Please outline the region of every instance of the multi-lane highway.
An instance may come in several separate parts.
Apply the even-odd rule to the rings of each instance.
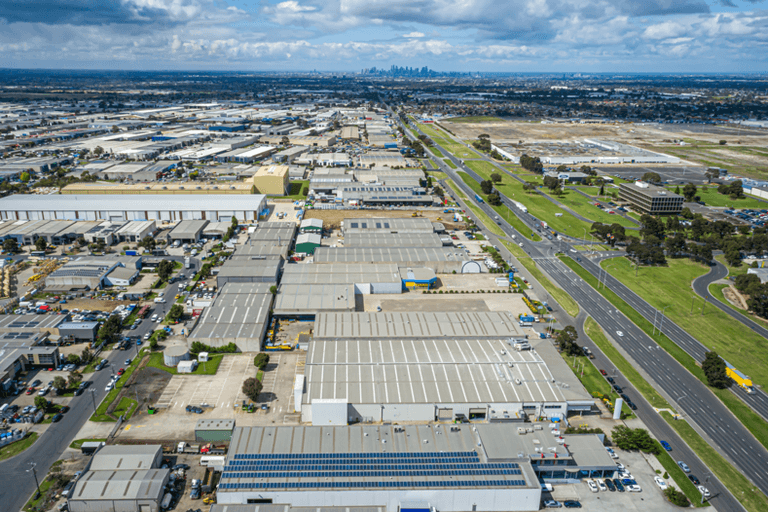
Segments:
[[[554,251],[569,252],[572,246],[562,241],[549,242],[545,241],[540,243],[524,242],[523,248],[557,284],[573,297],[579,304],[634,360],[686,417],[705,434],[709,441],[764,493],[768,494],[768,452],[752,435],[709,390],[639,328],[617,310],[595,290],[585,283],[565,265],[553,256]],[[435,159],[441,170],[449,175],[459,187],[471,197],[475,194],[453,170],[439,159]],[[450,157],[460,170],[467,173],[475,179],[481,179],[457,159]],[[507,235],[518,234],[507,222],[502,219],[497,223]],[[496,212],[484,203],[476,205],[492,218],[496,217]],[[678,338],[688,337],[695,342],[693,338],[675,325],[680,332],[676,334]],[[582,257],[585,267],[590,266],[597,271],[597,265]],[[673,330],[673,322],[665,323],[665,335]],[[737,510],[741,507],[734,501],[725,510]],[[654,422],[644,415],[643,419],[650,423]],[[510,206],[508,199],[502,196],[502,200]],[[451,155],[447,150],[441,148],[445,154]],[[627,298],[621,297],[635,307]],[[529,224],[531,220],[522,218]]]

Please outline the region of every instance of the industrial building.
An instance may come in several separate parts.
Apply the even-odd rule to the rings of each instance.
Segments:
[[[104,446],[96,452],[86,469],[76,482],[67,499],[68,511],[76,512],[159,512],[161,503],[171,470],[160,468],[162,461],[162,445],[134,445],[128,446],[112,445]]]
[[[400,234],[433,233],[436,231],[435,227],[429,219],[424,217],[417,217],[415,218],[348,218],[343,221],[342,230],[345,235],[356,233],[379,233]]]
[[[379,186],[352,184],[338,187],[336,191],[337,197],[346,204],[353,205],[359,205],[382,206],[390,205],[397,206],[432,206],[435,201],[431,195],[426,195],[425,191],[422,187],[415,188],[411,186]]]
[[[91,257],[82,257],[68,262],[48,275],[45,279],[46,289],[49,291],[94,290],[113,285],[124,286],[133,282],[136,278],[141,268],[141,257],[104,258]]]
[[[235,419],[204,419],[197,421],[195,428],[195,442],[201,442],[216,443],[224,441],[228,443],[231,439],[233,431],[235,427]]]
[[[401,267],[425,267],[430,268],[437,273],[478,273],[482,271],[480,263],[470,259],[465,251],[455,248],[436,248],[432,247],[424,248],[409,248],[377,247],[372,248],[358,247],[344,247],[340,248],[320,247],[315,250],[314,259],[315,264],[338,263],[395,263]]]
[[[395,234],[385,233],[363,233],[353,232],[345,235],[344,242],[344,247],[365,247],[369,248],[378,247],[419,248],[441,248],[446,245],[451,245],[449,236],[445,242],[437,233],[399,233]]]
[[[277,284],[283,263],[283,259],[261,259],[253,260],[242,258],[234,258],[228,260],[219,268],[213,271],[219,270],[216,274],[216,281],[219,288],[228,283],[266,283]]]
[[[427,290],[432,288],[436,283],[436,274],[431,269],[425,268],[400,268],[400,275],[403,283],[403,287],[410,290]]]
[[[684,200],[683,196],[678,195],[667,189],[639,181],[632,183],[621,183],[619,189],[619,200],[630,204],[633,209],[642,214],[659,215],[679,215],[682,211]]]
[[[291,240],[271,241],[254,241],[249,238],[244,245],[237,247],[229,260],[256,261],[266,259],[287,259],[291,244]]]
[[[314,411],[316,403],[334,402],[341,411],[334,421],[344,424],[348,422],[425,421],[465,419],[523,422],[530,417],[562,418],[570,411],[589,411],[594,400],[588,395],[548,340],[528,340],[512,314],[499,312],[467,313],[356,313],[322,313],[316,317],[314,336],[307,353],[304,381],[297,386],[302,398],[296,397],[297,412],[301,412],[302,421],[315,423]]]
[[[12,382],[20,372],[27,372],[32,366],[56,367],[60,362],[60,354],[57,346],[50,343],[50,338],[58,335],[58,327],[65,322],[67,317],[62,315],[0,315],[0,344],[3,348],[0,352],[0,386],[5,393],[12,391]]]
[[[275,316],[292,317],[314,317],[321,312],[351,312],[355,310],[355,290],[353,284],[303,284],[299,285],[293,284],[281,284],[276,295],[273,313]]]
[[[325,284],[353,284],[355,294],[380,294],[384,293],[397,294],[402,293],[402,282],[396,264],[360,264],[331,263],[323,265],[307,264],[291,264],[284,267],[281,283],[284,285],[288,284],[299,285]]]
[[[321,234],[323,230],[323,223],[322,219],[312,218],[307,219],[303,219],[300,224],[300,232],[317,233]]]
[[[268,166],[261,166],[253,177],[253,183],[259,193],[264,194],[280,196],[286,195],[289,189],[289,167],[286,165],[270,165]]]
[[[234,343],[242,352],[255,352],[260,350],[266,329],[273,298],[269,283],[229,283],[221,288],[212,305],[202,311],[188,339],[189,344],[198,341],[210,346],[219,347]]]
[[[296,223],[290,222],[260,222],[257,228],[250,233],[249,240],[254,242],[261,241],[276,241],[290,245],[295,237],[297,229]]]
[[[58,326],[58,330],[60,342],[70,341],[76,343],[84,342],[89,343],[96,341],[98,332],[101,325],[98,321],[84,321],[82,322],[63,322]]]
[[[183,220],[176,225],[170,232],[168,235],[168,240],[172,242],[187,243],[196,243],[200,241],[204,230],[208,223],[208,220]]]
[[[206,195],[204,202],[197,197],[185,195],[156,195],[136,196],[115,194],[111,195],[28,195],[15,194],[0,199],[0,218],[7,220],[99,220],[121,221],[142,220],[170,221],[197,220],[228,221],[234,216],[241,222],[256,222],[266,206],[266,199],[264,195],[228,195],[216,194]]]
[[[296,253],[313,255],[315,251],[321,244],[322,235],[315,233],[302,233],[297,236],[295,247],[295,251]]]
[[[468,426],[439,425],[401,426],[384,425],[379,426],[325,427],[288,426],[274,427],[237,427],[234,431],[217,495],[217,505],[257,503],[289,504],[294,507],[336,507],[339,511],[351,507],[383,506],[389,512],[396,512],[407,509],[452,511],[531,511],[539,509],[542,489],[528,458],[504,446],[505,437],[516,435],[510,426],[501,432],[479,424],[476,431]]]

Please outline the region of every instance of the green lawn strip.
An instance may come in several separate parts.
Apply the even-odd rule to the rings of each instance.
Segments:
[[[578,379],[589,393],[595,398],[601,399],[605,398],[609,400],[614,404],[619,395],[614,391],[589,358],[585,356],[572,356],[561,353],[562,357]],[[622,419],[630,419],[636,417],[630,407],[625,403],[622,404]]]
[[[257,373],[256,378],[259,382],[263,382],[264,375],[264,371],[260,370],[258,370]]]
[[[516,243],[505,240],[501,240],[503,244],[519,261],[520,259],[521,265],[523,259],[531,259]]]
[[[129,419],[135,411],[137,406],[138,406],[138,402],[135,400],[124,396],[121,399],[116,408],[114,409],[113,414],[118,417],[122,415],[126,421]]]
[[[25,505],[23,509],[25,511],[37,511],[39,506],[47,499],[47,492],[51,487],[55,483],[53,479],[49,477],[45,477],[39,486],[40,494],[35,500],[35,496],[37,489],[33,492],[32,496],[29,500]]]
[[[467,116],[469,117],[452,118],[445,120],[445,122],[454,123],[475,123],[498,122],[504,122],[504,120],[500,118],[491,116]]]
[[[273,197],[286,199],[297,200],[304,200],[307,196],[302,192],[306,188],[308,192],[309,180],[296,180],[290,182],[289,194],[282,196],[268,196]]]
[[[96,422],[113,422],[116,420],[107,414],[107,410],[114,401],[132,374],[141,362],[142,357],[140,356],[133,360],[131,364],[126,368],[124,373],[113,388],[102,401],[97,408],[96,412],[91,416],[90,420]]]
[[[457,166],[450,160],[446,158],[447,159],[444,159],[445,164],[449,166],[452,169],[457,169]]]
[[[63,406],[58,404],[52,404],[46,408],[44,415],[45,419],[40,424],[48,424],[52,423],[52,417],[58,414]]]
[[[701,505],[701,494],[696,486],[688,479],[686,475],[669,453],[664,450],[660,446],[660,451],[656,456],[657,459],[664,468],[668,475],[673,479],[677,486],[686,496],[695,507],[709,506],[709,503],[705,501],[704,505]]]
[[[768,361],[764,356],[768,349],[768,341],[734,318],[712,305],[703,305],[703,300],[691,290],[691,282],[698,277],[707,273],[709,268],[687,259],[669,259],[667,267],[641,267],[637,279],[634,270],[626,258],[616,258],[602,262],[602,266],[612,275],[658,310],[666,309],[666,316],[697,339],[708,348],[714,350],[741,371],[751,376],[756,383],[768,385]],[[691,308],[692,300],[694,304],[692,315]]]
[[[719,207],[733,207],[738,209],[745,208],[754,208],[761,209],[768,208],[768,203],[760,201],[748,195],[740,199],[732,199],[727,195],[720,194],[717,190],[717,186],[711,186],[705,187],[697,187],[696,195],[700,196],[702,201],[708,206]],[[668,189],[673,190],[679,185],[667,186]],[[681,191],[684,185],[680,185]]]
[[[212,375],[216,373],[224,355],[222,354],[211,354],[207,362],[199,363],[196,369],[191,373],[182,375]],[[147,365],[149,367],[153,367],[167,372],[174,375],[178,375],[179,374],[176,368],[165,366],[163,354],[159,352],[155,352],[150,355]]]
[[[427,171],[427,175],[432,177],[435,179],[440,180],[445,179],[447,178],[447,174],[441,171],[435,170],[429,170],[431,171]]]
[[[467,203],[467,205],[470,210],[474,215],[489,231],[498,236],[505,236],[505,233],[495,224],[496,223],[478,207],[471,203]]]
[[[750,483],[744,475],[735,468],[699,435],[687,422],[673,419],[671,415],[661,412],[664,418],[707,465],[715,475],[747,510],[756,512],[768,510],[768,497]],[[700,479],[704,475],[699,475]]]
[[[597,279],[568,256],[563,256],[559,258],[585,281],[598,291],[611,303],[679,362],[682,366],[706,385],[706,378],[702,369],[696,363],[694,359],[681,348],[662,334],[653,334],[653,328],[652,324],[609,289],[603,287],[597,288]],[[713,388],[709,388],[750,432],[754,435],[759,442],[768,448],[768,424],[729,390],[720,390]]]
[[[594,319],[590,317],[585,322],[585,332],[595,344],[614,364],[619,370],[648,401],[653,406],[662,409],[667,408],[671,408],[670,404],[659,394],[619,352],[616,348],[607,338],[600,327]]]
[[[38,433],[32,432],[22,439],[4,446],[0,450],[0,461],[5,460],[22,452],[34,444],[38,437]]]
[[[542,239],[538,234],[532,233],[531,229],[524,224],[506,205],[502,204],[498,206],[490,206],[495,211],[519,232],[523,236],[530,240],[539,241]],[[467,174],[460,171],[458,173],[464,182],[477,194],[487,202],[487,195],[483,193],[478,182]],[[496,221],[491,221],[494,225]],[[500,236],[504,236],[503,232]]]
[[[73,440],[69,447],[77,450],[81,449],[82,445],[87,442],[105,442],[107,438],[84,438],[82,439]]]
[[[584,217],[591,220],[605,224],[609,224],[617,223],[626,227],[638,227],[638,224],[618,214],[610,214],[605,210],[597,207],[592,204],[588,198],[574,191],[566,189],[564,195],[560,197],[555,197],[555,199],[565,206]]]
[[[435,156],[441,157],[441,158],[445,156],[440,149],[434,146],[430,146],[429,149]]]
[[[734,267],[728,264],[723,254],[716,256],[715,255],[715,259],[726,267],[728,271],[728,277],[733,277],[734,279],[740,275],[744,275],[748,273],[749,267],[743,263],[738,267]]]
[[[457,185],[453,180],[449,178],[446,182],[451,190],[452,191],[461,198],[465,200],[469,199],[467,197],[461,189]]]

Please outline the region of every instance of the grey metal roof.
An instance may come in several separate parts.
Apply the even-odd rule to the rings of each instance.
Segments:
[[[290,240],[282,240],[278,243],[277,241],[254,241],[250,240],[241,246],[238,246],[232,256],[232,259],[247,259],[251,260],[264,259],[276,259],[281,257],[286,260],[291,245]]]
[[[342,263],[407,262],[454,262],[469,261],[469,256],[463,250],[455,248],[434,247],[424,248],[399,248],[395,247],[383,248],[346,247],[340,248],[320,247],[315,250],[314,263]]]
[[[198,237],[208,223],[208,220],[183,220],[176,225],[171,231],[169,235],[171,239],[193,239]]]
[[[450,312],[423,312],[413,313],[401,312],[391,313],[355,312],[353,313],[330,313],[320,314],[316,320],[314,338],[344,339],[379,338],[443,338],[447,337],[462,338],[481,338],[490,337],[507,338],[524,336],[516,318],[508,312],[474,312],[470,313]]]
[[[308,349],[305,372],[307,385],[303,403],[310,403],[317,399],[344,399],[352,403],[429,403],[442,404],[465,403],[482,403],[565,402],[566,398],[559,387],[553,383],[554,377],[544,360],[533,351],[516,351],[503,339],[409,339],[392,338],[385,340],[313,340]]]
[[[308,243],[316,244],[318,247],[321,243],[322,238],[320,234],[316,233],[302,233],[297,236],[296,245]]]
[[[313,284],[309,285],[303,284],[281,284],[276,297],[274,309],[274,314],[315,314],[322,311],[355,311],[355,293],[353,284]]]
[[[288,226],[277,228],[264,228],[260,226],[250,234],[250,240],[255,241],[277,241],[279,240],[283,243],[289,243],[294,238],[297,228],[295,224]]]
[[[431,269],[427,268],[409,268],[400,268],[400,277],[404,280],[408,279],[420,281],[427,281],[431,280],[436,279],[436,274]]]
[[[92,330],[98,326],[100,322],[92,321],[86,321],[84,322],[64,322],[58,325],[58,329],[63,330]]]
[[[250,260],[243,258],[234,258],[226,261],[219,269],[217,275],[219,277],[268,277],[277,278],[282,261],[278,259],[270,259]]]
[[[386,507],[363,506],[357,507],[335,507],[331,506],[303,507],[292,507],[286,504],[249,504],[245,505],[239,504],[213,504],[209,512],[386,512]]]
[[[400,233],[396,234],[378,233],[362,233],[355,232],[344,235],[344,247],[395,247],[399,248],[422,247],[428,247],[441,248],[444,246],[440,237],[435,233]]]
[[[195,427],[195,430],[223,430],[230,431],[234,429],[235,425],[235,419],[204,419],[202,420],[198,420]]]
[[[66,319],[66,315],[45,315],[27,314],[25,315],[0,315],[0,332],[11,330],[16,331],[20,329],[33,329],[39,331],[44,331],[59,327]]]
[[[194,195],[176,194],[125,195],[121,194],[87,195],[76,194],[42,195],[15,194],[0,199],[0,211],[139,211],[143,210],[158,211],[200,211],[203,205],[206,211],[260,211],[266,196],[257,194],[206,194],[204,204],[201,206],[201,198]]]
[[[228,283],[222,289],[211,307],[205,308],[199,321],[190,336],[192,341],[218,338],[225,339],[256,339],[261,337],[269,315],[269,311],[273,296],[269,291],[271,283]]]
[[[395,233],[432,233],[434,230],[431,222],[428,218],[422,217],[416,218],[348,218],[344,220],[343,230],[345,234],[356,232],[371,232],[373,231]]]
[[[303,219],[300,224],[301,229],[303,229],[311,227],[320,229],[323,227],[323,223],[322,219],[314,218],[309,218],[307,219]]]
[[[120,445],[108,445],[99,450],[93,457],[90,468],[92,470],[143,470],[150,469],[162,451],[162,445],[138,445],[134,446]]]
[[[158,501],[162,498],[164,490],[170,471],[169,469],[152,469],[143,471],[135,471],[125,470],[121,471],[105,470],[88,471],[78,480],[70,500],[78,501],[82,500],[95,501],[103,500],[107,501],[118,500],[153,500]]]
[[[397,264],[362,264],[331,263],[323,265],[305,264],[285,264],[281,280],[281,284],[338,284],[361,283],[400,283]]]

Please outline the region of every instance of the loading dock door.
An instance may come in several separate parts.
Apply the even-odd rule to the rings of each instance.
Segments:
[[[441,421],[452,421],[453,419],[453,409],[451,408],[440,408],[442,409],[438,409],[438,420]]]
[[[470,408],[469,413],[469,419],[472,420],[484,420],[486,417],[487,410],[484,408]]]

